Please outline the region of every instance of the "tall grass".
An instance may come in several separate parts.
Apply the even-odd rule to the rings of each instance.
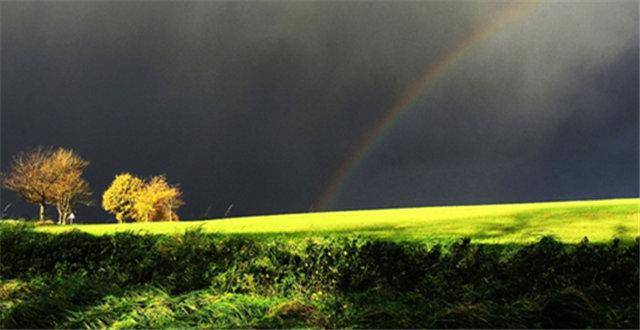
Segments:
[[[159,235],[125,233],[97,236],[77,231],[58,234],[42,233],[25,226],[0,224],[0,308],[0,328],[43,327],[87,328],[104,327],[148,328],[165,327],[270,328],[284,327],[441,328],[601,327],[614,328],[638,327],[638,242],[624,245],[617,241],[596,245],[587,241],[574,245],[568,245],[546,237],[537,243],[520,246],[473,244],[468,238],[449,245],[428,247],[414,242],[397,242],[361,237],[326,237],[321,239],[272,240],[189,231],[183,234]]]

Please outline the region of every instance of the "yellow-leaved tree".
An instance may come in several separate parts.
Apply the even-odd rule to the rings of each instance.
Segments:
[[[13,160],[9,173],[2,175],[1,186],[15,192],[26,201],[39,206],[39,220],[44,221],[46,205],[55,204],[58,211],[59,223],[64,224],[68,214],[72,212],[74,207],[79,204],[88,205],[91,201],[91,192],[88,184],[81,176],[89,163],[72,150],[61,148],[55,149],[39,147],[31,150],[19,153]]]
[[[46,149],[39,147],[34,149],[22,152],[15,156],[9,172],[2,176],[2,187],[13,191],[26,201],[35,204],[39,206],[39,217],[40,221],[44,221],[45,213],[45,207],[53,202],[53,191],[50,189],[58,178],[58,174],[52,171],[51,167],[47,165],[53,153],[51,148]]]
[[[143,188],[135,198],[134,207],[137,221],[143,222],[156,221],[175,221],[179,220],[175,211],[184,204],[182,197],[182,193],[178,187],[168,184],[164,176],[155,176],[149,180]]]
[[[109,188],[103,193],[102,206],[106,211],[114,215],[119,223],[129,220],[134,220],[136,216],[134,208],[135,200],[145,185],[144,181],[128,173],[123,173],[117,175]]]
[[[50,188],[53,195],[53,202],[58,212],[58,224],[66,224],[67,219],[77,205],[84,205],[89,206],[92,202],[92,193],[87,182],[81,177],[89,163],[72,150],[68,149],[58,148],[51,156],[46,165],[52,168],[50,170],[58,174],[58,179],[54,182]]]
[[[108,212],[115,215],[119,223],[129,220],[140,222],[161,221],[178,221],[179,219],[176,213],[177,209],[184,204],[182,197],[182,193],[179,187],[168,184],[164,176],[157,176],[153,177],[147,182],[128,173],[124,173],[116,176],[113,182],[103,195],[102,206]]]

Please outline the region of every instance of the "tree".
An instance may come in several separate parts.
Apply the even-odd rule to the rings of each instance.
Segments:
[[[58,212],[58,224],[65,224],[69,215],[77,205],[90,205],[92,201],[91,198],[92,194],[88,184],[82,177],[82,175],[89,162],[83,159],[72,150],[60,148],[52,154],[47,164],[53,168],[51,170],[61,174],[59,178],[52,186],[53,201]]]
[[[8,173],[2,177],[2,187],[13,191],[27,202],[39,205],[39,219],[44,222],[45,211],[45,207],[53,202],[53,195],[52,186],[59,178],[61,173],[56,173],[49,163],[53,152],[50,148],[46,149],[39,147],[28,151],[21,152],[15,157]]]
[[[89,203],[91,195],[88,184],[82,177],[83,172],[89,163],[76,154],[73,150],[61,148],[55,150],[39,147],[32,150],[19,153],[15,158],[8,174],[2,177],[2,186],[15,192],[26,201],[39,206],[39,220],[44,221],[46,205],[55,204],[58,211],[59,223],[66,221],[66,217],[75,205]]]
[[[175,211],[184,204],[182,197],[182,193],[179,188],[168,184],[164,176],[155,176],[149,180],[135,198],[134,208],[137,221],[143,222],[156,221],[177,221],[178,217]]]
[[[136,197],[144,187],[144,181],[128,173],[123,173],[116,176],[110,187],[103,193],[102,207],[108,212],[114,215],[119,223],[135,218],[134,204]]]

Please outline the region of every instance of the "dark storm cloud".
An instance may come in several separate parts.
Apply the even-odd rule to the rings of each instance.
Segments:
[[[74,147],[92,163],[86,175],[99,196],[117,172],[127,171],[146,176],[165,172],[170,181],[181,183],[187,203],[182,217],[220,216],[231,202],[237,215],[308,210],[360,137],[396,102],[401,93],[428,65],[455,43],[497,16],[506,4],[413,2],[409,3],[187,2],[154,3],[150,2],[2,2],[2,169],[6,169],[12,154],[37,144]],[[350,180],[336,207],[345,208],[625,196],[637,196],[638,102],[638,9],[634,3],[571,4],[544,4],[534,14],[518,19],[473,49],[421,97],[415,108],[405,115]],[[85,217],[106,218],[98,208],[80,210]],[[11,212],[25,216],[32,213],[30,207],[19,203]],[[15,197],[3,192],[2,206]]]
[[[399,123],[351,181],[338,207],[361,207],[394,206],[431,203],[442,204],[587,198],[605,198],[611,196],[638,196],[638,58],[637,10],[609,4],[593,4],[589,6],[571,6],[560,4],[544,6],[532,16],[495,36],[475,49],[473,54],[466,57],[438,84],[426,92],[418,103]]]

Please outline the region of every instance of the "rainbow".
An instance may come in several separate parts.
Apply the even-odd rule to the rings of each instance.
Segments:
[[[537,3],[519,3],[509,6],[500,12],[496,18],[491,22],[481,26],[470,35],[458,41],[434,62],[430,63],[419,77],[408,86],[394,106],[379,120],[367,132],[356,145],[349,157],[343,161],[332,179],[323,191],[315,205],[320,210],[328,208],[342,190],[347,180],[358,168],[391,128],[394,127],[401,115],[412,107],[420,98],[423,92],[427,88],[439,77],[463,57],[476,45],[498,31],[508,23],[536,7]]]

